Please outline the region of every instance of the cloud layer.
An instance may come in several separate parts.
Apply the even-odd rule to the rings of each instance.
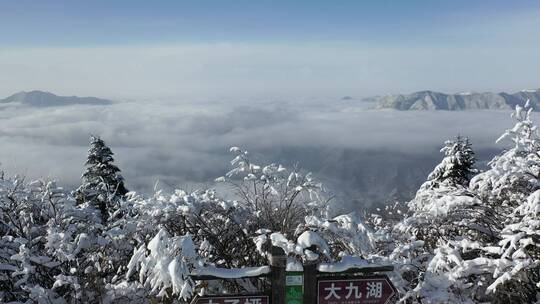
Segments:
[[[512,122],[508,112],[490,111],[444,112],[410,112],[365,110],[365,106],[357,102],[327,101],[317,104],[263,102],[256,104],[235,103],[123,102],[108,106],[77,106],[50,108],[4,107],[0,108],[0,162],[9,173],[22,173],[31,177],[48,176],[59,179],[68,187],[75,187],[83,170],[89,133],[100,135],[111,147],[131,189],[144,192],[150,191],[157,180],[166,188],[178,186],[192,188],[210,184],[214,178],[223,174],[228,168],[228,146],[240,146],[251,151],[256,160],[280,162],[288,166],[298,164],[307,170],[312,171],[325,181],[341,201],[351,204],[379,202],[382,196],[397,190],[396,196],[410,196],[440,157],[438,150],[445,140],[458,134],[470,136],[481,158],[485,159],[503,147],[494,145],[494,141]]]

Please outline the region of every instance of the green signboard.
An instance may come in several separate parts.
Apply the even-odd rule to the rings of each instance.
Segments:
[[[304,280],[303,272],[286,272],[285,296],[285,304],[303,304],[303,300]]]

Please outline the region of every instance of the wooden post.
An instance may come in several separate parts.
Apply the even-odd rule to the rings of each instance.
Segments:
[[[317,269],[318,263],[315,261],[311,262],[307,262],[303,264],[304,272],[304,295],[303,302],[304,304],[317,303]]]
[[[285,277],[286,265],[287,257],[283,249],[272,245],[270,261],[271,273],[271,300],[272,304],[285,304]]]

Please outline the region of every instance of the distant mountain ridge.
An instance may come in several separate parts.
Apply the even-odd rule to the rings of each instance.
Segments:
[[[113,101],[94,97],[61,96],[58,96],[49,92],[35,90],[28,92],[19,92],[4,99],[0,99],[0,103],[6,104],[11,103],[16,103],[30,106],[43,107],[78,105],[109,105],[113,103]]]
[[[445,110],[454,111],[458,110],[503,109],[512,109],[517,105],[524,105],[528,99],[531,105],[535,111],[540,110],[540,89],[536,90],[525,90],[511,94],[503,92],[499,93],[484,92],[482,93],[466,93],[448,94],[431,91],[421,91],[406,95],[403,94],[371,97],[367,99],[376,101],[376,108],[380,109],[413,110]]]

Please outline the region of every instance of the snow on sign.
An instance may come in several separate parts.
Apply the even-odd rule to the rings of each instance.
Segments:
[[[318,304],[388,304],[393,302],[396,295],[397,291],[387,276],[365,276],[367,277],[345,278],[320,278],[318,281]]]
[[[229,296],[209,296],[199,297],[195,299],[191,304],[270,304],[269,297],[265,295],[247,295],[243,296],[239,295],[231,295]]]

